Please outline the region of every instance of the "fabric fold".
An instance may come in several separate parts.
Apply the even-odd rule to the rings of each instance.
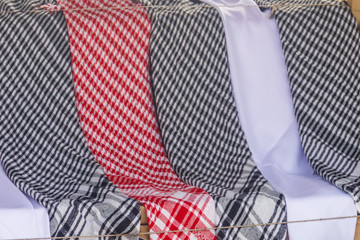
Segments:
[[[189,184],[199,187],[210,193],[216,202],[217,226],[222,227],[286,221],[286,214],[284,196],[274,191],[256,167],[240,126],[234,101],[229,72],[224,31],[220,16],[212,6],[197,1],[181,0],[142,0],[141,2],[147,7],[152,23],[150,42],[150,74],[159,126],[166,151],[173,167],[182,180]],[[218,230],[217,235],[219,239],[286,239],[286,225],[272,225],[249,228]]]
[[[55,237],[87,235],[120,234],[131,233],[138,234],[140,226],[140,215],[138,203],[120,192],[106,177],[101,167],[90,152],[80,126],[76,109],[71,67],[71,59],[65,18],[61,12],[38,11],[39,5],[56,4],[56,1],[0,0],[0,7],[0,94],[0,160],[8,176],[17,187],[47,208],[50,220],[51,235]],[[125,237],[122,239],[137,239],[137,237]]]
[[[139,4],[134,4],[129,0],[76,0],[60,2],[68,24],[73,65],[73,70],[80,121],[91,150],[111,181],[115,183],[122,192],[140,201],[145,207],[147,212],[150,232],[190,229],[213,228],[215,224],[215,204],[211,196],[201,189],[185,184],[176,176],[166,156],[157,125],[151,93],[148,62],[149,54],[149,40],[151,25],[149,17],[144,8]],[[215,239],[215,231],[199,231],[195,232],[184,232],[150,235],[151,239]],[[71,9],[98,9],[94,11],[71,11]]]
[[[307,1],[296,0],[275,11],[275,17],[278,24],[289,77],[291,91],[303,149],[308,160],[317,175],[348,193],[354,198],[358,212],[360,209],[360,68],[360,40],[357,29],[357,24],[355,19],[346,3],[333,0],[323,1],[315,0]],[[268,0],[257,0],[257,4],[270,5],[279,2]],[[293,4],[304,4],[304,7],[292,7]]]

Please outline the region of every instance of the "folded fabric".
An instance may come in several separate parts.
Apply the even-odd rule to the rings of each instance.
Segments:
[[[80,121],[92,151],[99,163],[104,167],[106,175],[125,193],[141,202],[145,207],[147,212],[150,231],[157,232],[162,231],[203,228],[213,228],[215,224],[215,204],[211,196],[201,189],[185,184],[176,176],[166,156],[157,125],[151,93],[149,78],[148,54],[149,50],[150,20],[144,8],[140,4],[135,5],[129,0],[76,0],[60,2],[68,23],[73,65],[73,71]],[[215,231],[200,231],[198,232],[184,232],[150,235],[151,239],[215,239]],[[95,11],[70,11],[74,8],[82,8],[99,9]]]
[[[301,146],[299,134],[294,112],[283,52],[276,22],[274,18],[270,18],[271,10],[261,11],[253,0],[201,0],[216,7],[222,17],[224,23],[232,84],[239,118],[255,162],[257,166],[274,188],[285,196],[287,209],[287,221],[293,221],[334,217],[353,216],[357,214],[352,197],[330,184],[317,175],[313,175],[313,171],[305,156]],[[305,223],[288,224],[289,236],[290,240],[310,240],[329,239],[354,240],[356,218]]]
[[[62,12],[49,13],[45,11],[35,12],[37,6],[48,3],[57,4],[53,1],[25,0],[0,0],[0,7],[0,94],[0,151],[1,161],[8,176],[17,187],[47,208],[50,220],[51,235],[55,237],[87,235],[131,233],[138,233],[140,226],[140,215],[138,202],[122,194],[106,177],[101,167],[92,156],[80,127],[76,109],[71,68],[71,61],[66,22]],[[129,237],[123,239],[137,239],[137,237]]]
[[[183,0],[170,1],[156,0],[152,1],[142,0],[148,9],[152,22],[150,53],[151,68],[150,72],[160,129],[169,159],[176,173],[187,183],[204,189],[211,194],[216,202],[216,210],[218,217],[217,226],[222,227],[286,221],[285,201],[282,195],[274,191],[256,167],[240,126],[232,93],[227,57],[224,31],[221,19],[216,10],[209,5],[195,1]],[[248,228],[224,229],[217,232],[219,239],[284,239],[286,235],[286,225],[271,225]]]
[[[358,212],[360,208],[360,68],[360,40],[357,30],[357,23],[346,3],[334,0],[324,1],[317,0],[305,1],[298,0],[289,2],[286,7],[281,7],[274,13],[278,24],[289,77],[292,96],[302,144],[305,154],[315,172],[329,182],[342,189],[354,198]],[[279,1],[257,0],[258,4],[273,4]],[[292,4],[304,4],[309,6],[299,7],[293,7]],[[328,6],[315,5],[324,3]]]
[[[6,175],[1,164],[0,165],[0,217],[0,239],[38,238],[43,238],[50,237],[49,217],[45,208],[23,193],[10,181]]]

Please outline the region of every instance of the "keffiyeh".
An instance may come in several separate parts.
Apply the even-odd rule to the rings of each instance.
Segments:
[[[91,154],[81,129],[77,115],[71,71],[71,62],[65,18],[61,12],[32,12],[37,6],[48,3],[57,4],[53,1],[9,0],[0,0],[0,9],[0,78],[0,159],[9,178],[23,191],[47,208],[50,219],[51,233],[53,237],[125,233],[138,233],[140,226],[140,215],[138,202],[122,194],[106,177],[102,169]],[[123,239],[136,239],[135,236]]]
[[[256,167],[238,121],[237,114],[233,98],[228,66],[224,33],[221,19],[215,9],[205,4],[187,0],[174,0],[170,1],[162,0],[142,0],[146,6],[162,6],[163,8],[149,8],[148,10],[152,23],[150,51],[150,72],[160,129],[167,154],[173,167],[182,180],[189,184],[203,188],[215,198],[219,227],[286,221],[285,202],[283,196],[273,190]],[[273,225],[260,227],[221,230],[217,232],[219,239],[285,239],[286,225]]]
[[[164,151],[157,125],[150,88],[148,64],[148,53],[150,29],[150,20],[144,8],[140,4],[135,5],[128,0],[94,1],[83,1],[76,0],[60,2],[68,23],[73,64],[73,70],[80,121],[92,151],[110,179],[125,193],[141,202],[145,207],[147,212],[150,231],[156,232],[163,231],[188,229],[211,228],[215,227],[215,204],[211,196],[201,189],[187,185],[180,180],[173,171]],[[214,239],[216,234],[212,231],[199,231],[197,232],[183,232],[151,235],[151,239]],[[83,8],[100,9],[97,11],[67,11],[74,8],[79,9]]]

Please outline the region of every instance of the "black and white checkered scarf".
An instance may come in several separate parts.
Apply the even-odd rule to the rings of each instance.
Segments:
[[[151,79],[159,124],[167,154],[173,167],[182,180],[189,184],[202,188],[212,195],[216,202],[216,209],[218,217],[218,227],[275,222],[281,222],[286,220],[285,202],[282,195],[274,191],[256,167],[245,139],[244,134],[240,126],[233,97],[227,59],[224,30],[221,19],[216,10],[205,4],[187,0],[143,0],[144,6],[164,6],[156,9],[148,8],[152,23],[152,29],[150,42]],[[253,228],[246,228],[222,230],[217,232],[219,239],[285,239],[286,225],[273,225]]]
[[[278,24],[284,53],[286,60],[296,117],[298,122],[301,140],[304,151],[315,172],[329,182],[342,189],[353,197],[356,203],[358,211],[360,211],[360,42],[356,21],[346,3],[333,0],[326,1],[314,0],[281,1],[257,0],[258,4],[287,3],[289,7],[281,7],[275,13],[275,17]],[[305,4],[307,7],[292,7],[294,4]],[[318,4],[327,4],[333,6],[315,6]]]
[[[95,235],[99,234],[138,233],[140,225],[140,215],[138,203],[134,200],[123,195],[105,176],[102,169],[95,160],[87,146],[78,120],[73,87],[70,54],[65,17],[61,12],[47,13],[36,13],[23,11],[35,10],[35,6],[48,3],[42,0],[0,0],[0,141],[0,159],[9,178],[23,191],[47,208],[51,223],[51,236]],[[125,239],[138,239],[134,237]]]

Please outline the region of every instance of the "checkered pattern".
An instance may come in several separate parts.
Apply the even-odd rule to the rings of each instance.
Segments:
[[[177,174],[187,183],[204,189],[212,195],[216,202],[216,209],[218,217],[218,227],[286,221],[286,214],[284,197],[273,190],[256,167],[238,121],[237,113],[233,97],[228,66],[224,32],[220,16],[215,9],[194,7],[204,5],[195,1],[183,0],[141,0],[147,6],[157,5],[172,6],[171,10],[167,8],[148,9],[152,22],[150,54],[151,66],[151,81],[156,104],[156,110],[164,143],[169,159]],[[222,230],[217,232],[219,239],[285,239],[286,225],[273,225],[260,227]]]
[[[140,228],[140,215],[138,203],[134,200],[122,194],[106,177],[101,167],[92,155],[87,145],[78,120],[72,79],[70,51],[68,41],[66,21],[62,13],[58,12],[50,14],[46,12],[38,13],[10,13],[0,12],[0,159],[6,172],[15,185],[48,209],[51,225],[51,233],[53,237],[125,233],[138,233]],[[0,0],[0,11],[25,11],[34,9],[39,5],[49,3],[41,0],[36,1],[28,0]],[[136,236],[122,239],[137,239]]]
[[[211,196],[201,189],[187,185],[180,180],[173,171],[164,151],[157,125],[150,88],[148,66],[148,53],[150,29],[150,20],[145,10],[141,5],[137,5],[137,9],[126,9],[108,10],[108,8],[117,7],[135,6],[132,2],[125,0],[75,0],[61,2],[68,23],[73,64],[73,70],[80,121],[91,149],[97,160],[104,168],[107,175],[125,194],[135,198],[145,206],[148,216],[150,231],[164,231],[191,228],[210,228],[215,226],[215,204]],[[215,232],[209,231],[200,232],[184,232],[150,236],[153,239],[215,239]],[[89,11],[66,11],[73,8],[107,8],[107,10]]]
[[[276,12],[276,19],[278,23],[287,65],[297,121],[298,121],[302,145],[306,155],[315,172],[331,183],[342,189],[353,197],[360,212],[360,77],[360,43],[356,20],[355,20],[346,4],[335,1],[314,1],[297,1],[293,3],[332,3],[338,6],[323,6],[300,8],[283,8]]]

